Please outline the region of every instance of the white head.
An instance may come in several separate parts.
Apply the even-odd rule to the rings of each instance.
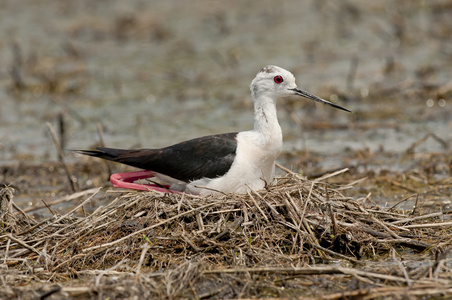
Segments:
[[[290,72],[282,68],[273,65],[269,65],[261,69],[252,82],[250,86],[253,101],[257,101],[262,97],[273,99],[275,101],[279,98],[294,95],[302,96],[302,97],[327,104],[339,109],[351,112],[349,110],[328,101],[315,96],[297,88],[294,75]]]

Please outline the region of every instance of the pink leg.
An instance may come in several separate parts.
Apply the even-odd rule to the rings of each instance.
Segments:
[[[146,191],[153,190],[161,192],[165,192],[178,193],[177,191],[170,190],[168,185],[163,186],[165,187],[158,186],[154,184],[138,184],[133,182],[140,179],[144,179],[156,176],[152,171],[135,171],[137,172],[117,173],[111,175],[110,180],[114,187],[121,188],[140,190],[144,190]]]

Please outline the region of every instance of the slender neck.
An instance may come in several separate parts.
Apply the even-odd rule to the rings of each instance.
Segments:
[[[277,119],[277,114],[275,101],[273,99],[266,97],[262,97],[258,100],[254,101],[254,131],[261,133],[266,141],[276,140],[282,140],[282,135],[280,126]]]

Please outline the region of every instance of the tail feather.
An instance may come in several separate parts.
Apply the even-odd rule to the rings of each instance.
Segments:
[[[114,161],[117,156],[111,153],[104,151],[103,152],[103,148],[95,148],[99,150],[74,150],[74,152],[84,155],[93,156],[91,157],[96,157],[108,160]]]
[[[153,151],[151,149],[141,150],[132,150],[109,148],[101,147],[97,147],[96,150],[75,150],[75,152],[85,155],[96,157],[112,161],[121,163],[140,168],[143,168],[142,163],[143,155],[139,155],[146,151],[147,156],[151,156]]]

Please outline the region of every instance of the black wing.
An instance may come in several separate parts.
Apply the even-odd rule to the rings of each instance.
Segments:
[[[129,150],[98,147],[97,150],[79,150],[76,152],[86,155],[97,157],[151,171],[157,172],[185,182],[203,178],[213,178],[224,175],[230,168],[232,163],[236,156],[237,142],[236,137],[238,132],[206,136],[186,141],[167,147],[159,149],[145,149]]]

